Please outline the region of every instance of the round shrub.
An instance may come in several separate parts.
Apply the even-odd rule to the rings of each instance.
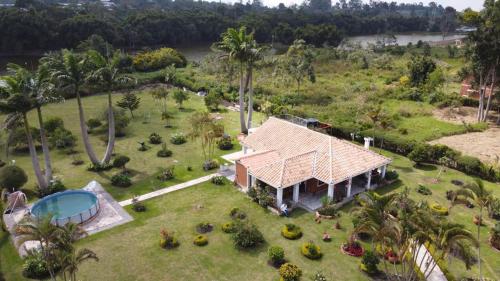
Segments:
[[[219,149],[222,150],[231,150],[233,147],[232,139],[229,135],[225,134],[224,134],[222,138],[219,140],[217,144]]]
[[[133,199],[132,202],[132,209],[136,212],[145,212],[146,210],[146,206],[140,201],[136,199]]]
[[[432,193],[432,191],[427,187],[423,185],[419,184],[417,188],[416,189],[417,192],[423,195],[431,195]]]
[[[196,236],[195,237],[193,241],[193,245],[194,244],[198,246],[204,246],[208,244],[208,240],[206,236],[201,234]]]
[[[218,185],[224,185],[224,177],[222,176],[216,176],[212,178],[211,181],[213,184]]]
[[[175,165],[174,167],[173,165],[166,168],[162,168],[160,171],[160,173],[157,177],[158,180],[162,181],[166,181],[174,178],[176,176],[174,175]]]
[[[215,160],[206,160],[203,164],[203,170],[206,171],[212,170],[215,169],[219,167],[219,163]]]
[[[378,268],[377,267],[380,262],[379,258],[377,256],[374,252],[367,250],[363,255],[361,260],[360,269],[365,272],[369,274],[374,274],[378,272]]]
[[[286,238],[292,240],[299,239],[301,236],[302,238],[302,231],[300,227],[293,224],[287,224],[282,228],[281,233],[281,235]]]
[[[162,144],[162,149],[157,152],[157,157],[170,157],[172,155],[172,151],[168,149],[165,143]]]
[[[178,239],[174,236],[174,232],[171,232],[165,229],[162,229],[160,232],[160,247],[168,249],[177,247],[179,244]]]
[[[132,184],[131,180],[129,176],[125,174],[119,173],[120,174],[116,174],[111,177],[111,183],[113,186],[122,187],[128,187],[132,185]]]
[[[90,164],[88,168],[86,169],[89,171],[95,172],[106,171],[111,169],[114,167],[110,164],[103,164],[97,163],[95,164]]]
[[[229,214],[231,218],[236,219],[242,220],[246,218],[246,213],[238,208],[236,207],[230,210]]]
[[[318,208],[318,213],[323,216],[328,216],[335,217],[339,215],[337,208],[334,206],[336,205],[329,205],[322,207],[319,210]]]
[[[177,133],[173,135],[172,134],[170,141],[173,144],[178,145],[186,143],[187,140],[185,135],[181,133]]]
[[[279,273],[281,278],[280,281],[298,281],[302,275],[302,271],[296,265],[288,263],[286,263],[280,266]]]
[[[199,233],[207,233],[212,231],[213,229],[213,225],[207,222],[202,222],[196,225],[196,231]]]
[[[122,155],[118,155],[120,156],[115,157],[113,161],[113,167],[118,168],[124,168],[126,164],[130,161],[130,158],[128,156]]]
[[[0,186],[7,189],[11,190],[12,189],[16,190],[20,188],[26,183],[28,179],[27,175],[23,169],[17,166],[13,165],[9,165],[2,167],[0,170]]]
[[[399,178],[399,174],[394,170],[390,170],[392,171],[387,171],[385,177],[386,180],[390,181],[395,180]]]
[[[96,118],[90,118],[92,119],[88,119],[86,123],[87,127],[91,130],[92,130],[101,126],[102,124],[101,120]]]
[[[52,134],[56,129],[60,128],[64,128],[64,121],[59,117],[52,117],[43,122],[43,126],[47,133],[48,134]]]
[[[441,216],[447,216],[449,213],[448,208],[445,207],[437,203],[434,203],[430,205],[430,208],[432,211],[434,213]]]
[[[76,142],[76,138],[72,133],[72,132],[64,128],[57,128],[55,131],[48,136],[48,140],[50,144],[54,147],[58,149],[73,148]]]
[[[151,133],[149,137],[149,142],[152,144],[161,144],[162,142],[162,138],[159,134],[155,133]]]
[[[236,247],[245,248],[251,248],[255,247],[264,242],[264,238],[262,234],[255,225],[251,224],[239,223],[237,226],[235,231],[232,236],[233,242]]]
[[[268,255],[270,262],[274,265],[279,265],[284,261],[285,255],[284,250],[282,247],[278,246],[272,246],[268,248]]]
[[[234,233],[236,231],[236,227],[235,223],[231,222],[226,222],[228,223],[224,223],[221,228],[223,232],[228,233]]]
[[[311,241],[310,242],[304,243],[301,247],[301,253],[306,257],[313,260],[318,259],[322,257],[322,254],[320,250],[320,247],[316,245]]]

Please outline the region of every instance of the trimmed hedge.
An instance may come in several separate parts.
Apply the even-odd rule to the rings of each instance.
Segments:
[[[417,152],[419,162],[435,164],[441,164],[446,166],[463,172],[469,175],[476,176],[489,181],[500,182],[500,169],[497,169],[490,165],[481,162],[478,158],[464,155],[460,152],[444,145],[431,145],[424,143],[420,143],[414,140],[408,140],[393,134],[386,134],[382,135],[379,131],[367,130],[357,134],[354,140],[358,142],[362,143],[364,137],[373,137],[384,140],[384,149],[396,153],[407,156],[416,149],[418,150],[411,156],[416,156]],[[345,127],[336,127],[331,129],[329,133],[334,136],[345,139],[352,140],[351,133],[358,130],[347,126]]]
[[[320,259],[322,256],[322,254],[319,246],[318,246],[312,242],[306,242],[308,243],[304,243],[301,247],[301,253],[306,257],[313,260]]]
[[[206,236],[204,235],[199,235],[195,236],[195,237],[193,241],[193,244],[197,246],[204,246],[208,244],[208,240]]]
[[[437,203],[434,203],[430,205],[430,210],[431,208],[432,212],[440,216],[446,216],[450,213],[449,212],[448,208],[445,207]]]

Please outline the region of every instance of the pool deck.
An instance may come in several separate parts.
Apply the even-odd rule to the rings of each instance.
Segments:
[[[112,228],[119,225],[124,224],[133,220],[132,216],[129,215],[117,201],[113,199],[111,195],[96,181],[91,181],[89,184],[81,189],[92,192],[98,197],[100,209],[95,217],[81,225],[84,230],[90,235]],[[28,241],[18,246],[19,237],[15,235],[15,228],[18,222],[20,221],[29,214],[30,204],[25,208],[19,208],[10,214],[3,214],[3,218],[9,232],[18,251],[21,256],[26,256],[27,250],[39,247],[38,242],[34,241]]]

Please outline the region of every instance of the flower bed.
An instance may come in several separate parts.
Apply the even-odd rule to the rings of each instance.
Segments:
[[[364,254],[364,250],[361,245],[357,242],[353,242],[351,243],[345,243],[341,245],[341,251],[345,254],[356,257],[360,257]]]
[[[385,254],[383,258],[391,263],[399,264],[400,263],[400,259],[398,255],[394,252],[392,250],[388,250]]]

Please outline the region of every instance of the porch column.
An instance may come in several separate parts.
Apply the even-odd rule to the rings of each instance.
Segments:
[[[333,199],[334,195],[334,185],[335,184],[331,183],[329,184],[328,185],[328,198]]]
[[[247,154],[247,147],[245,146],[242,147],[243,154]]]
[[[279,209],[282,204],[283,193],[283,189],[282,188],[278,188],[277,190],[276,203]]]
[[[297,203],[299,200],[299,184],[295,184],[293,188],[294,188],[293,191],[293,201]]]
[[[372,171],[370,170],[367,174],[367,178],[366,189],[369,190],[371,185],[371,181]]]
[[[352,178],[349,178],[347,188],[347,198],[350,198],[351,196],[351,190],[352,182]]]
[[[384,179],[385,177],[386,172],[387,168],[387,165],[384,165],[381,170],[381,178]]]

